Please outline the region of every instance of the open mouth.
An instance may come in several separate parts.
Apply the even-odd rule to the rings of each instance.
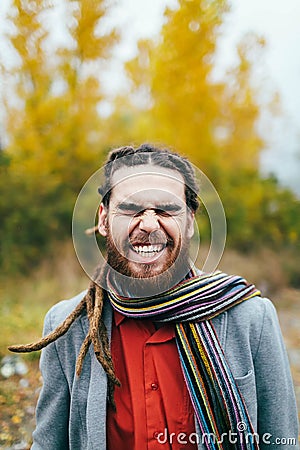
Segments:
[[[150,258],[157,255],[161,252],[163,251],[166,246],[166,244],[137,244],[131,246],[132,250],[139,255],[146,258],[148,257]]]

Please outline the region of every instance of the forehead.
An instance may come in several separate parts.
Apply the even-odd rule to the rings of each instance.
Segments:
[[[143,203],[149,203],[149,206],[156,203],[167,202],[185,202],[185,186],[183,176],[176,170],[161,167],[153,165],[141,165],[130,167],[122,167],[115,172],[112,177],[112,190],[110,202],[119,203],[127,199],[138,204]]]

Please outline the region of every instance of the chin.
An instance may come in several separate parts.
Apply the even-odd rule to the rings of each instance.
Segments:
[[[132,277],[137,278],[150,278],[161,275],[162,274],[168,269],[163,266],[160,265],[143,263],[144,264],[135,263],[137,264],[133,264],[129,265],[129,271]]]

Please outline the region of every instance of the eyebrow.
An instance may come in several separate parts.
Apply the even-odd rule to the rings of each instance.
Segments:
[[[140,205],[132,202],[122,202],[117,205],[117,209],[124,211],[128,210],[138,212],[145,211],[143,210],[150,209],[159,211],[172,212],[176,212],[182,210],[183,208],[179,205],[175,203],[167,203],[159,204],[154,207],[149,208],[145,208],[144,205]]]

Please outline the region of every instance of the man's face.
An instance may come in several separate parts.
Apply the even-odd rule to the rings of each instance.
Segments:
[[[173,277],[180,267],[186,266],[188,262],[188,245],[193,232],[193,213],[187,209],[185,198],[185,187],[182,175],[176,171],[151,165],[127,167],[121,168],[115,172],[112,178],[112,190],[108,209],[101,205],[99,211],[99,231],[107,240],[108,263],[118,272],[128,277],[145,279],[154,277],[165,273],[167,278]]]

